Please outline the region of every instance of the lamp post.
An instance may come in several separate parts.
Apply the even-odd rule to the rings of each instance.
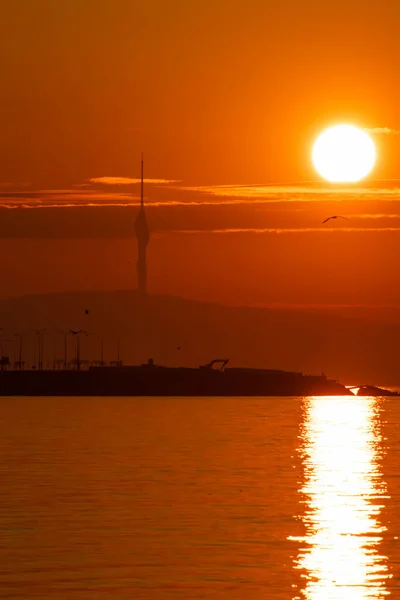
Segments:
[[[87,336],[88,335],[89,335],[87,331],[85,330],[72,330],[72,329],[68,332],[70,333],[76,337],[76,368],[79,372],[80,370],[81,363],[80,354],[80,337],[82,334]]]
[[[36,330],[35,331],[38,338],[38,370],[43,370],[43,364],[44,346],[43,342],[44,336],[48,334],[47,330],[45,328]]]
[[[22,358],[23,338],[23,334],[19,333],[13,335],[18,338],[19,338],[19,357],[17,363],[17,368],[20,370],[22,370],[23,366]]]
[[[8,355],[7,344],[8,342],[12,342],[12,340],[10,339],[6,339],[4,333],[1,333],[0,337],[1,341],[1,370],[4,370],[8,368],[10,364],[10,359]]]
[[[101,336],[94,333],[89,332],[85,331],[87,332],[84,332],[86,336],[91,336],[99,341],[100,356],[100,360],[94,360],[93,363],[99,366],[103,366],[105,365],[104,356],[104,338]]]

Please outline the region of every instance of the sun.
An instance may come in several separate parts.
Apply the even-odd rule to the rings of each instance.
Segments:
[[[349,124],[341,124],[329,128],[321,133],[313,145],[312,158],[315,169],[326,180],[333,183],[356,182],[362,179],[371,172],[376,160],[376,151],[374,143],[369,135],[363,130]]]

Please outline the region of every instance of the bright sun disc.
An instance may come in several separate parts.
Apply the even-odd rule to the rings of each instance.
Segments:
[[[338,125],[325,130],[318,138],[313,146],[312,157],[313,163],[318,173],[325,179],[331,182],[356,182],[367,176],[375,164],[376,156],[376,151],[374,143],[370,137],[366,132],[351,125]]]

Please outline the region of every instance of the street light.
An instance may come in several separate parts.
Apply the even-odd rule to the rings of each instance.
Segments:
[[[35,330],[35,332],[38,337],[38,370],[42,370],[43,368],[43,364],[44,346],[43,342],[44,336],[48,334],[47,330],[44,328],[40,329]]]
[[[72,330],[72,328],[69,332],[76,337],[76,367],[79,372],[80,370],[81,363],[80,354],[80,337],[82,334],[86,336],[90,335],[88,334],[87,330]]]
[[[23,335],[25,334],[17,333],[13,335],[19,338],[19,359],[17,363],[17,366],[19,370],[22,370],[23,366],[22,357]]]

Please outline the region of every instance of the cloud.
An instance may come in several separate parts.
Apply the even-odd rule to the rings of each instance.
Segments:
[[[138,184],[142,180],[135,178],[108,176],[98,177],[90,178],[88,182],[95,183],[99,183],[105,185],[125,185]],[[179,183],[179,180],[157,179],[144,179],[144,183],[151,184],[164,185],[174,183]]]
[[[379,213],[375,214],[368,214],[370,213],[365,214],[361,213],[362,214],[346,214],[346,217],[350,219],[352,218],[357,219],[400,219],[400,213],[398,214]]]
[[[373,227],[369,228],[343,227],[314,227],[316,228],[307,227],[305,228],[229,228],[207,229],[192,229],[170,230],[166,232],[157,232],[158,235],[181,234],[286,234],[309,233],[349,233],[382,232],[400,232],[400,227],[383,227],[377,228]]]
[[[385,199],[391,199],[400,200],[400,187],[350,187],[334,186],[330,187],[313,185],[221,185],[199,186],[173,186],[173,189],[221,198],[240,198],[249,200],[253,202],[258,201],[263,203],[278,202],[319,202],[322,200],[333,200],[338,201],[360,199],[374,199],[379,200],[381,196],[385,196]]]
[[[392,135],[396,135],[400,133],[400,131],[386,127],[378,127],[374,128],[364,128],[367,133],[375,134]]]
[[[0,188],[26,188],[33,184],[29,183],[31,182],[17,182],[19,183],[11,182],[0,182]]]
[[[152,194],[152,198],[145,197],[146,206],[150,209],[161,207],[225,207],[233,206],[266,207],[287,208],[291,214],[300,210],[304,212],[308,203],[338,202],[359,201],[387,202],[393,203],[400,202],[400,187],[398,179],[390,182],[383,181],[371,182],[370,187],[343,187],[311,184],[307,182],[303,185],[296,184],[284,185],[277,184],[267,185],[241,185],[175,186],[161,187]],[[0,189],[0,207],[4,208],[85,207],[117,206],[124,207],[134,207],[139,205],[140,199],[139,195],[125,189],[104,189],[93,187],[73,187],[69,189],[44,189],[40,190]],[[359,214],[347,214],[345,205],[338,208],[345,216],[357,219],[391,219],[400,218],[400,214],[395,214],[396,208],[386,208],[375,214],[367,211],[364,205]],[[359,208],[352,207],[353,213]],[[389,214],[383,214],[385,209]]]
[[[62,189],[57,190],[47,190],[8,192],[0,192],[0,207],[9,209],[12,208],[49,208],[79,206],[134,206],[139,205],[140,199],[137,194],[127,193],[111,193],[92,190]]]
[[[88,206],[95,207],[107,206],[134,207],[140,205],[140,195],[127,192],[102,192],[98,190],[76,189],[61,189],[57,190],[44,190],[24,192],[20,191],[0,192],[0,208],[16,208],[73,207],[84,207]],[[190,207],[258,204],[252,200],[246,199],[219,199],[181,200],[150,200],[145,197],[146,208],[163,207]]]
[[[336,304],[296,303],[267,302],[269,303],[252,303],[248,306],[262,308],[280,309],[284,310],[288,309],[290,310],[294,309],[303,310],[314,310],[316,309],[325,311],[328,310],[353,309],[373,310],[371,311],[385,309],[400,310],[400,305],[392,304],[363,304],[359,303],[351,304]]]

